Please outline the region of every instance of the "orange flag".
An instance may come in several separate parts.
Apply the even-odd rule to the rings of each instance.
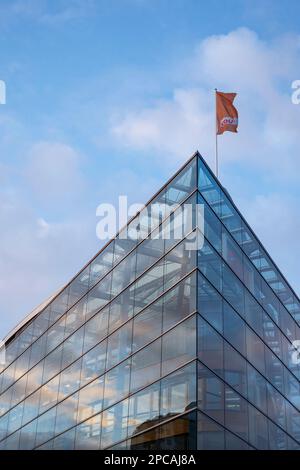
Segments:
[[[225,93],[216,91],[216,108],[217,130],[217,135],[222,134],[226,131],[237,132],[238,122],[238,113],[236,108],[234,107],[233,102],[236,96],[236,93]]]

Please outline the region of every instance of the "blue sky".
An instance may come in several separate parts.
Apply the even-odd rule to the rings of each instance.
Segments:
[[[102,245],[96,237],[96,207],[102,202],[115,202],[119,194],[128,194],[130,202],[145,202],[197,148],[213,166],[214,87],[239,93],[236,102],[240,115],[240,126],[238,135],[228,133],[219,139],[221,168],[220,178],[294,288],[299,293],[300,274],[297,261],[300,255],[299,234],[300,107],[291,103],[291,82],[300,78],[300,5],[299,1],[213,0],[209,2],[193,0],[0,0],[0,79],[6,81],[8,104],[0,106],[0,336],[4,336],[22,317],[68,280]]]

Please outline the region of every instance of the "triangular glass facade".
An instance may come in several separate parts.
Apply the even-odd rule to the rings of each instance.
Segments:
[[[295,341],[300,337],[300,305],[299,300],[235,206],[229,195],[216,179],[200,155],[196,153],[172,179],[157,193],[143,210],[109,243],[82,270],[47,306],[6,340],[6,359],[0,378],[0,449],[7,449],[251,449],[300,449],[300,368]],[[155,204],[159,211],[148,210]]]

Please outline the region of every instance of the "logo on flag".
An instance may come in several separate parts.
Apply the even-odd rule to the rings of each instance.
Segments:
[[[225,93],[216,91],[216,108],[217,130],[217,134],[222,134],[226,131],[237,132],[238,122],[238,113],[236,108],[234,107],[233,102],[236,96],[236,93]]]

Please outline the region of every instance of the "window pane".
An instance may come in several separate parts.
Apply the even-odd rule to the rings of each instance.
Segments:
[[[202,413],[198,412],[198,425],[197,450],[224,450],[224,428],[215,423],[215,422]]]
[[[155,383],[130,397],[129,404],[128,431],[128,436],[130,436],[145,430],[153,425],[158,421],[159,417],[159,405],[160,385],[159,381]]]
[[[89,288],[96,284],[112,267],[113,255],[113,251],[114,243],[110,243],[92,262],[90,266],[90,277]]]
[[[195,312],[196,308],[196,274],[194,273],[193,275],[186,278],[182,281],[174,288],[165,294],[163,298],[163,330],[165,331],[171,327],[175,324],[183,319],[191,313]]]
[[[111,278],[112,276],[110,272],[108,275],[97,284],[95,286],[88,294],[87,306],[87,310],[86,315],[88,319],[95,313],[102,307],[107,304],[111,297]]]
[[[105,368],[106,354],[107,342],[105,339],[104,341],[91,350],[82,357],[82,361],[81,384],[82,386],[89,382],[93,380],[100,375],[104,373]]]
[[[161,361],[161,339],[158,339],[142,350],[135,354],[132,358],[131,387],[130,385],[131,391],[132,392],[138,389],[147,385],[156,380],[160,377]]]
[[[215,328],[221,333],[223,332],[223,309],[222,298],[218,293],[211,285],[203,276],[199,274],[198,277],[198,310],[202,317],[203,317]]]
[[[240,315],[244,316],[244,288],[242,284],[239,280],[225,264],[226,263],[222,263],[223,285],[223,294],[226,299],[237,311]]]
[[[200,195],[198,192],[198,203],[204,205],[204,235],[215,249],[220,253],[221,251],[221,235],[222,225],[220,221],[214,213],[209,206]]]
[[[259,370],[263,373],[265,373],[265,366],[264,349],[264,345],[261,339],[251,330],[247,326],[246,331],[247,354],[247,359]]]
[[[267,382],[263,376],[255,369],[248,363],[247,364],[248,389],[248,398],[253,404],[267,414]]]
[[[106,368],[108,369],[120,362],[131,353],[132,333],[132,320],[124,325],[114,333],[110,336],[108,338],[107,359],[107,363]]]
[[[166,374],[188,361],[196,357],[196,314],[193,317],[186,320],[167,333],[162,338],[162,375]]]
[[[104,376],[98,378],[79,391],[79,395],[78,414],[78,423],[101,411],[103,403],[104,381]]]
[[[234,310],[230,307],[228,303],[224,301],[223,303],[224,313],[224,336],[241,354],[245,355],[246,351],[245,330],[245,323]]]
[[[194,362],[162,379],[161,384],[161,395],[160,416],[167,418],[186,411],[196,406],[196,363]]]
[[[139,349],[152,340],[161,335],[162,331],[162,306],[163,302],[161,298],[156,302],[155,302],[136,316],[133,321],[133,351]]]
[[[259,336],[263,336],[262,308],[259,304],[250,293],[245,290],[245,318],[247,322],[255,331]]]
[[[109,307],[110,311],[109,316],[109,332],[114,330],[133,316],[134,304],[135,285],[132,285],[122,293],[118,296],[111,302]]]
[[[186,240],[184,240],[165,256],[164,277],[164,290],[168,289],[188,273],[194,268],[196,267],[196,250],[189,250]]]
[[[78,392],[68,398],[62,402],[57,406],[57,411],[55,427],[55,434],[58,434],[72,427],[76,424],[77,415],[78,401]]]
[[[59,398],[61,400],[73,393],[79,388],[80,384],[80,380],[82,360],[81,358],[66,369],[62,371],[60,375]]]
[[[210,246],[206,240],[205,240],[202,248],[198,252],[198,266],[200,270],[204,275],[213,285],[217,290],[221,291],[222,271],[222,265],[221,260],[219,256]]]
[[[134,280],[136,271],[136,250],[130,254],[122,261],[121,261],[119,265],[115,267],[112,273],[112,287],[111,289],[113,297],[118,294]]]
[[[200,360],[208,367],[214,371],[223,378],[223,339],[206,321],[199,317],[198,322],[198,355]]]
[[[101,425],[102,415],[97,415],[78,425],[76,428],[75,449],[78,450],[98,450],[100,447],[100,441]]]
[[[135,308],[134,310],[136,314],[159,296],[163,291],[163,285],[164,277],[163,279],[164,268],[163,270],[164,262],[160,261],[144,275],[139,279],[135,285]]]
[[[242,397],[229,387],[225,386],[225,426],[230,430],[238,435],[243,439],[248,440],[248,403]]]
[[[246,360],[234,349],[226,342],[224,342],[224,378],[227,383],[233,388],[239,392],[244,396],[247,396],[247,379]]]
[[[126,400],[103,412],[102,424],[101,443],[101,449],[102,449],[116,442],[125,438],[127,434],[128,407],[128,400]]]
[[[48,440],[52,438],[54,434],[55,421],[56,417],[56,408],[53,408],[48,411],[39,417],[37,421],[37,428],[35,446],[37,446]]]
[[[41,414],[42,413],[57,403],[58,396],[59,382],[59,375],[57,375],[51,380],[41,388],[39,413]]]
[[[93,347],[103,339],[107,335],[108,329],[108,321],[109,307],[105,307],[85,324],[84,331],[84,339],[83,352],[87,351]]]
[[[211,371],[201,364],[199,362],[198,369],[198,407],[203,411],[221,424],[224,424],[224,382],[220,379]]]
[[[234,240],[230,236],[224,227],[222,229],[222,256],[228,264],[238,277],[242,280],[243,278],[243,255],[241,250]]]
[[[104,408],[111,405],[124,397],[128,394],[129,388],[130,370],[130,366],[131,360],[128,360],[114,368],[105,375],[104,401]]]
[[[75,428],[72,429],[62,434],[54,439],[53,444],[53,449],[56,450],[73,450],[74,448],[75,434]]]
[[[165,198],[166,204],[172,205],[180,202],[188,196],[196,187],[196,174],[197,168],[196,157],[169,183],[166,189],[166,194]]]

